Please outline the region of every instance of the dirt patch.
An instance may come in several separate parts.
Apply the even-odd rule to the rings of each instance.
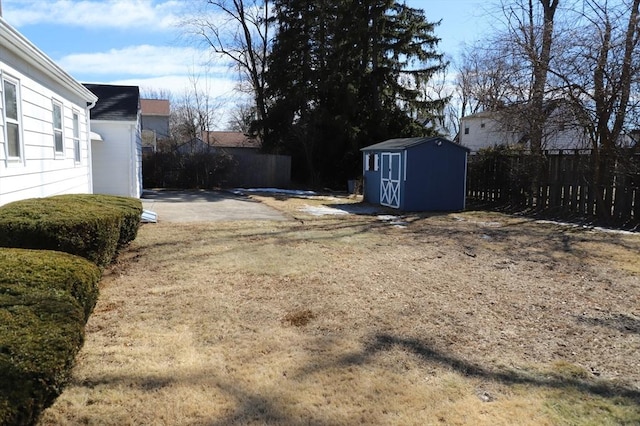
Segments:
[[[255,197],[287,214],[289,221],[146,225],[105,281],[71,385],[46,414],[42,424],[485,424],[632,423],[640,421],[640,357],[640,273],[640,236],[573,227],[484,212],[426,215],[401,215],[394,220],[381,220],[376,213],[317,216],[302,208],[307,205],[332,206],[353,202],[345,198]]]

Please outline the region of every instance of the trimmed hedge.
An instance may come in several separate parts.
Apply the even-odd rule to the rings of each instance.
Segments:
[[[86,260],[64,253],[45,251],[13,249],[0,249],[0,379],[0,425],[35,425],[42,411],[51,404],[61,392],[68,380],[75,357],[84,342],[84,325],[97,300],[100,271],[97,266]]]
[[[118,245],[121,248],[132,242],[136,238],[143,210],[142,202],[138,199],[128,197],[98,194],[93,195],[89,194],[76,194],[72,195],[63,195],[52,197],[54,199],[59,199],[88,204],[106,209],[114,209],[120,214],[122,214],[122,223]]]
[[[134,214],[139,211],[132,205],[127,205],[124,200],[114,199],[107,196],[79,195],[71,195],[18,201],[0,207],[0,247],[8,247],[38,249],[62,251],[84,257],[102,267],[108,265],[115,258],[118,248],[126,244],[136,237],[140,216]]]
[[[100,271],[97,266],[79,257],[55,251],[0,248],[0,293],[5,293],[11,289],[37,289],[46,290],[51,288],[66,292],[76,299],[83,309],[85,321],[88,319],[97,301],[99,292],[98,283],[101,277]]]

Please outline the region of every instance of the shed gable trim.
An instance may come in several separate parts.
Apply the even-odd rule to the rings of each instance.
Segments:
[[[361,151],[370,151],[374,150],[383,151],[401,151],[419,145],[426,143],[434,142],[440,145],[444,143],[465,151],[470,152],[468,148],[441,137],[432,137],[428,138],[422,137],[416,137],[412,138],[399,138],[391,139],[375,144],[362,148]]]

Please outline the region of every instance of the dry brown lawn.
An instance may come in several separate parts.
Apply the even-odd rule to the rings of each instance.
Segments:
[[[71,383],[42,419],[41,425],[215,425],[238,424],[336,425],[370,424],[399,425],[465,425],[640,424],[640,236],[528,220],[523,218],[476,211],[437,215],[409,215],[393,222],[370,215],[313,216],[300,209],[308,205],[347,204],[355,200],[318,197],[314,199],[253,196],[287,213],[292,220],[281,222],[223,222],[192,224],[151,224],[142,226],[137,239],[102,279],[100,300],[87,326],[86,343],[79,356]]]

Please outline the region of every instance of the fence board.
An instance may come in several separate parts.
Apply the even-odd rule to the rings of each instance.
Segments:
[[[469,161],[468,176],[468,200],[487,202],[516,209],[533,210],[561,217],[579,217],[605,219],[613,223],[640,226],[640,155],[629,151],[620,151],[616,157],[600,158],[601,179],[597,187],[595,179],[597,170],[594,156],[587,150],[562,150],[554,152],[546,152],[539,164],[530,154],[515,154],[499,152],[472,156]],[[540,173],[537,179],[533,178],[537,169]]]

